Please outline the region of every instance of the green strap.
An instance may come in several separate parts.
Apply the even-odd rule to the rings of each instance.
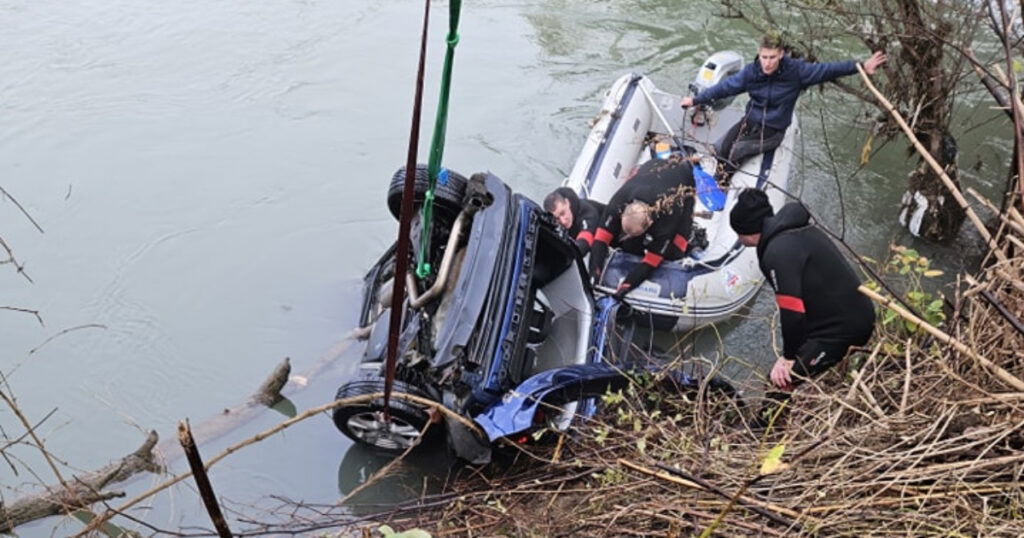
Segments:
[[[459,41],[459,36],[457,32],[461,7],[461,0],[450,0],[449,21],[449,31],[446,38],[447,48],[443,70],[439,100],[428,164],[428,188],[425,194],[422,212],[423,233],[421,235],[421,246],[417,255],[416,275],[422,279],[429,275],[432,269],[425,256],[429,251],[433,213],[434,195],[443,156],[447,122],[450,87],[455,48]]]

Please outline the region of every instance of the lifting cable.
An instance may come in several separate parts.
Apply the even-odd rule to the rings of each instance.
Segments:
[[[383,409],[385,420],[390,421],[389,403],[395,376],[400,330],[402,323],[406,275],[408,270],[410,243],[409,235],[411,226],[420,125],[430,6],[430,0],[425,0],[412,118],[399,221],[399,230],[396,248],[392,298],[389,321]],[[421,279],[430,272],[430,266],[421,257],[429,248],[429,242],[434,193],[439,173],[445,137],[450,80],[455,46],[458,42],[457,28],[462,0],[450,0],[450,28],[447,39],[448,47],[444,67],[440,98],[430,154],[428,187],[423,204],[423,240],[420,251],[420,262],[415,270]],[[442,174],[442,184],[447,181],[447,174]]]
[[[447,181],[447,171],[442,171],[441,167],[446,133],[450,88],[455,48],[459,41],[458,29],[461,7],[461,0],[450,0],[449,11],[449,29],[446,39],[447,47],[443,68],[439,99],[428,163],[428,188],[425,194],[422,212],[423,232],[421,236],[420,248],[417,254],[417,262],[416,275],[421,279],[427,277],[432,270],[427,258],[430,246],[434,199],[434,192],[439,180],[443,186]]]

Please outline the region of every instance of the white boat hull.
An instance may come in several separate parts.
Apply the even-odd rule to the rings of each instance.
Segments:
[[[754,187],[764,189],[776,211],[782,206],[790,172],[795,141],[798,137],[799,127],[795,117],[779,148],[767,154],[748,159],[732,177],[723,210],[712,211],[697,197],[694,224],[706,230],[708,245],[701,252],[692,252],[680,261],[663,262],[650,278],[627,296],[628,305],[658,328],[685,331],[728,319],[753,298],[763,282],[754,249],[741,246],[729,224],[728,215],[741,188]],[[743,110],[737,105],[709,114],[704,125],[694,125],[690,115],[678,107],[681,97],[658,90],[649,78],[629,73],[618,79],[606,94],[601,110],[574,166],[564,185],[574,189],[581,197],[607,203],[636,167],[651,158],[648,144],[651,134],[673,135],[702,155],[711,155],[714,143],[742,117]],[[597,291],[611,294],[628,271],[640,258],[624,252],[616,252],[609,260]]]

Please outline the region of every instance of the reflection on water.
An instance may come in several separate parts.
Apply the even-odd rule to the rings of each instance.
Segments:
[[[381,512],[402,502],[441,491],[447,480],[457,467],[458,462],[444,447],[444,443],[431,443],[430,445],[418,447],[387,473],[372,484],[354,495],[346,504],[356,516]],[[377,472],[393,461],[397,456],[377,451],[360,444],[354,444],[345,453],[338,467],[338,491],[343,498],[366,482]]]

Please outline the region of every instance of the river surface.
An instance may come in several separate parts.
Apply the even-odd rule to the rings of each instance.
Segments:
[[[299,411],[327,402],[352,369],[355,352],[344,340],[355,321],[361,275],[393,240],[397,226],[384,207],[385,184],[405,159],[423,4],[407,0],[287,0],[273,3],[125,0],[67,2],[10,0],[0,3],[0,184],[42,228],[42,234],[9,198],[0,202],[0,234],[25,272],[0,264],[0,306],[39,311],[0,310],[1,369],[31,423],[55,412],[38,428],[49,450],[70,467],[64,474],[93,469],[134,450],[150,429],[171,440],[177,421],[188,417],[194,426],[244,401],[282,359],[289,357],[296,375],[326,365],[307,384],[288,388]],[[738,22],[715,17],[719,9],[712,1],[690,2],[688,14],[670,0],[484,0],[464,5],[444,164],[463,173],[490,170],[535,199],[554,188],[569,171],[608,84],[629,70],[647,72],[662,89],[682,93],[707,53],[732,48],[752,57],[757,36]],[[912,244],[894,221],[907,169],[903,142],[891,144],[855,175],[865,131],[858,125],[864,109],[831,90],[809,92],[801,101],[803,162],[792,180],[808,205],[845,236],[857,251],[880,260],[892,241]],[[218,494],[236,509],[265,504],[270,493],[308,502],[332,503],[381,461],[356,449],[322,415],[231,456],[210,473]],[[982,102],[963,114],[962,162],[986,164],[964,180],[988,194],[1000,190],[1008,151],[1003,120]],[[771,360],[766,342],[771,300],[763,292],[747,316],[724,325],[721,353],[762,365]],[[180,485],[150,502],[146,520],[163,530],[208,523],[191,486]],[[19,459],[0,465],[0,496],[7,502],[54,478],[36,452],[20,445],[7,451]],[[425,157],[437,92],[448,6],[433,6],[421,154]],[[283,420],[282,414],[268,411],[200,446],[206,457]],[[71,519],[51,519],[19,529],[22,536],[67,535],[82,527]],[[965,263],[964,249],[925,249],[951,270]],[[382,501],[406,494],[388,482],[372,493]],[[22,430],[5,407],[0,422],[7,435]],[[159,480],[148,476],[125,487],[136,494]],[[184,469],[182,458],[168,452],[172,471]],[[837,159],[838,182],[828,158]],[[838,57],[867,51],[834,51]]]

